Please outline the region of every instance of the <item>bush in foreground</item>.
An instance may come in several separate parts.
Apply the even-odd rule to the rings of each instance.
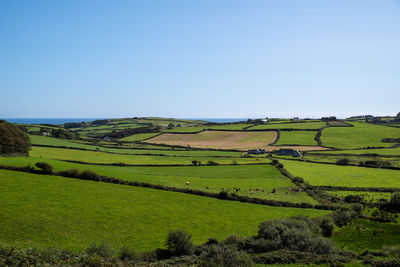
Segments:
[[[166,241],[166,245],[169,252],[170,252],[175,256],[190,255],[193,253],[194,249],[194,245],[191,239],[191,235],[187,233],[180,229],[178,229],[173,231],[169,231]]]

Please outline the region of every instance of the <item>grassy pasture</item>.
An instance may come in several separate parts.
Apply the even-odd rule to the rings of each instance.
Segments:
[[[400,155],[400,147],[395,148],[377,149],[366,149],[346,150],[335,150],[323,152],[319,152],[317,153],[336,154],[359,154],[357,155],[366,154],[370,154],[389,155]],[[311,151],[310,154],[312,153]]]
[[[145,141],[149,143],[162,144],[186,146],[201,148],[209,148],[232,149],[241,149],[243,150],[251,148],[262,148],[273,142],[276,138],[277,134],[275,131],[261,132],[217,131],[206,131],[196,134],[174,134],[166,133]]]
[[[271,161],[266,158],[234,158],[208,157],[181,157],[177,156],[173,157],[165,156],[137,155],[126,155],[106,153],[102,152],[77,150],[60,148],[34,147],[30,152],[30,156],[34,158],[80,161],[91,163],[96,163],[109,164],[122,162],[126,164],[141,165],[145,164],[160,165],[172,165],[176,164],[185,165],[190,164],[194,160],[200,161],[205,165],[209,160],[214,161],[220,164],[232,164],[234,159],[238,164],[253,163],[266,163]]]
[[[193,235],[193,239],[197,244],[205,241],[211,237],[222,239],[234,233],[245,236],[255,235],[259,223],[267,219],[286,217],[296,215],[309,215],[313,217],[327,214],[327,211],[290,208],[272,207],[229,201],[172,192],[95,182],[0,170],[0,200],[2,204],[0,208],[0,244],[21,247],[37,246],[42,247],[52,246],[76,250],[82,250],[92,242],[108,241],[116,248],[126,244],[142,251],[162,247],[168,230],[172,229],[181,228]]]
[[[119,140],[123,141],[127,141],[131,142],[135,141],[139,141],[153,137],[159,134],[160,133],[144,133],[142,134],[136,134],[132,135],[119,139]]]
[[[384,199],[389,200],[391,196],[391,193],[381,192],[370,192],[350,191],[325,191],[328,193],[332,195],[341,198],[345,199],[344,198],[349,195],[358,195],[363,197],[365,201],[370,202],[377,202],[381,199]]]
[[[89,165],[65,162],[56,160],[44,160],[53,166],[55,171],[59,171],[71,169],[85,170],[89,169],[96,172],[97,174],[121,179],[129,181],[144,182],[159,185],[181,188],[187,188],[209,192],[214,192],[218,193],[224,189],[245,196],[298,203],[302,202],[316,204],[318,204],[304,192],[292,192],[287,189],[295,187],[290,180],[284,177],[271,165],[258,165],[214,166],[208,166],[188,167],[184,166],[176,167],[126,167]],[[0,158],[0,164],[16,166],[25,166],[30,165],[32,166],[43,159],[20,157],[18,158]],[[235,192],[234,188],[241,188],[239,192]],[[185,185],[187,181],[191,182],[189,186]],[[274,193],[270,193],[273,189],[277,191]],[[257,189],[263,188],[264,192]],[[250,194],[251,188],[254,193]]]
[[[355,127],[330,127],[323,130],[321,138],[322,144],[329,147],[333,147],[341,149],[363,148],[372,147],[388,147],[393,146],[393,143],[384,143],[380,141],[384,138],[400,138],[400,128],[389,127],[385,126],[381,126],[370,124],[358,122],[351,122]]]
[[[363,252],[368,249],[369,250],[378,250],[382,248],[382,246],[388,246],[399,245],[400,236],[399,225],[392,223],[383,223],[373,222],[368,220],[362,219],[357,219],[353,224],[345,226],[336,230],[332,238],[337,245],[346,249],[359,253]],[[360,229],[358,232],[357,227],[358,225]],[[375,230],[376,235],[372,234]]]
[[[208,127],[204,126],[191,126],[187,127],[175,127],[171,129],[167,129],[161,131],[163,132],[168,132],[191,133],[199,132],[204,130]]]
[[[359,164],[360,162],[371,161],[382,161],[389,162],[392,166],[396,167],[400,167],[400,157],[386,157],[372,156],[352,155],[344,156],[332,154],[317,155],[311,154],[305,154],[307,155],[303,155],[302,159],[314,161],[323,162],[336,163],[338,160],[343,159],[348,159],[350,164],[360,165]]]
[[[248,128],[248,130],[254,130],[273,129],[318,129],[323,127],[326,126],[326,122],[317,122],[313,121],[315,122],[300,122],[284,123],[278,124],[280,123],[267,124],[263,125],[259,125]]]
[[[62,146],[75,148],[79,148],[95,150],[96,146],[84,144],[57,138],[41,136],[33,135],[29,135],[32,144],[40,145],[57,146]]]
[[[288,132],[286,131],[282,131],[281,133],[280,131],[280,136],[279,141],[275,144],[278,145],[309,145],[313,146],[318,145],[314,138],[316,134],[316,132],[312,131],[292,131]]]
[[[251,124],[223,124],[225,125],[220,125],[207,127],[207,129],[222,130],[243,130],[244,128],[252,126]]]
[[[319,186],[326,185],[338,186],[357,187],[377,187],[396,188],[400,188],[400,170],[395,170],[383,169],[348,166],[341,166],[328,164],[312,163],[298,161],[284,160],[280,160],[288,171],[293,175],[302,177],[306,181],[313,185]]]

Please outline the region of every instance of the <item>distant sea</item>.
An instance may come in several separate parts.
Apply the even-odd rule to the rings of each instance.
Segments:
[[[1,119],[5,120],[12,123],[25,124],[63,124],[69,122],[83,122],[92,121],[100,119],[105,119],[103,118],[0,118]],[[219,123],[226,123],[242,121],[246,121],[248,119],[246,118],[186,118],[184,119],[193,120],[199,120],[212,122]]]
[[[54,125],[63,124],[69,122],[82,122],[93,121],[98,119],[100,118],[0,118],[1,119],[5,120],[11,123],[26,124],[56,124]]]

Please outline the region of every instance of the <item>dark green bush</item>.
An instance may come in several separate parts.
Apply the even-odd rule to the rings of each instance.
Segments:
[[[38,162],[34,165],[43,171],[45,173],[49,174],[53,173],[53,167],[49,164],[45,162]]]
[[[318,218],[317,223],[318,223],[320,228],[321,228],[321,233],[324,237],[328,237],[332,236],[333,232],[335,226],[334,225],[333,219],[330,217],[324,217],[319,219]]]
[[[105,242],[101,242],[98,244],[94,243],[90,244],[86,251],[89,255],[95,255],[106,258],[110,258],[114,257],[115,253],[114,249],[111,246],[111,245]]]
[[[191,239],[191,235],[187,233],[180,229],[178,229],[173,231],[169,231],[165,244],[166,244],[168,250],[175,256],[187,255],[191,255],[193,253],[194,249],[194,245]]]
[[[353,213],[351,210],[344,208],[342,208],[332,213],[333,220],[336,226],[342,227],[346,225],[352,221],[353,217]]]
[[[337,166],[338,165],[348,165],[350,162],[351,161],[347,158],[343,158],[336,161]]]
[[[209,160],[207,163],[207,165],[219,165],[217,162]]]
[[[126,260],[135,261],[139,259],[139,254],[132,248],[126,247],[128,246],[123,246],[122,248],[121,246],[119,258],[122,260]]]
[[[303,183],[304,183],[304,179],[300,177],[294,177],[293,180],[294,182]]]
[[[200,266],[209,267],[245,267],[254,266],[250,256],[246,252],[242,251],[238,251],[238,250],[230,246],[226,245],[210,245],[207,249],[202,256],[202,261]]]

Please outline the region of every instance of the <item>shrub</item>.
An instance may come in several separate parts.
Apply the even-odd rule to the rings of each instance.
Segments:
[[[294,177],[293,180],[294,182],[303,183],[304,183],[304,179],[300,177]]]
[[[45,173],[51,174],[53,171],[53,167],[49,164],[45,162],[38,162],[34,165],[39,168]]]
[[[197,160],[193,160],[192,163],[194,166],[197,166],[199,162]]]
[[[94,171],[88,170],[84,170],[79,176],[82,178],[93,179],[97,177],[97,175]]]
[[[93,243],[89,245],[90,246],[86,249],[86,253],[87,253],[90,255],[95,255],[106,258],[110,258],[114,257],[114,251],[110,244],[107,243],[102,241],[100,244]]]
[[[321,233],[324,237],[328,237],[332,236],[334,228],[334,223],[332,218],[330,217],[324,217],[316,221],[321,229]]]
[[[61,171],[60,173],[61,175],[69,177],[78,177],[79,175],[79,170],[75,169],[67,169],[69,170]]]
[[[338,165],[348,165],[350,163],[349,159],[345,158],[343,158],[336,161],[337,166]]]
[[[400,192],[395,192],[391,194],[390,204],[391,203],[393,205],[400,206]]]
[[[336,210],[336,211],[332,213],[333,219],[334,222],[336,226],[342,227],[346,225],[351,222],[353,218],[352,213],[350,210],[341,208],[342,209]]]
[[[178,229],[173,231],[169,231],[165,244],[166,244],[167,248],[173,255],[177,256],[186,255],[190,255],[192,254],[194,249],[194,245],[191,239],[191,235],[186,233],[182,230]]]
[[[207,165],[218,165],[218,163],[214,161],[209,160],[207,163]]]
[[[200,266],[209,267],[218,267],[222,266],[227,267],[245,267],[254,266],[250,256],[246,252],[237,250],[229,246],[225,245],[220,246],[216,245],[211,245],[208,249],[202,256],[202,261]]]
[[[24,153],[28,153],[31,145],[30,139],[26,133],[21,130],[16,126],[3,120],[0,120],[0,154]]]
[[[122,260],[129,260],[133,261],[138,259],[138,255],[135,250],[126,246],[124,246],[120,249],[120,253],[119,258]]]

